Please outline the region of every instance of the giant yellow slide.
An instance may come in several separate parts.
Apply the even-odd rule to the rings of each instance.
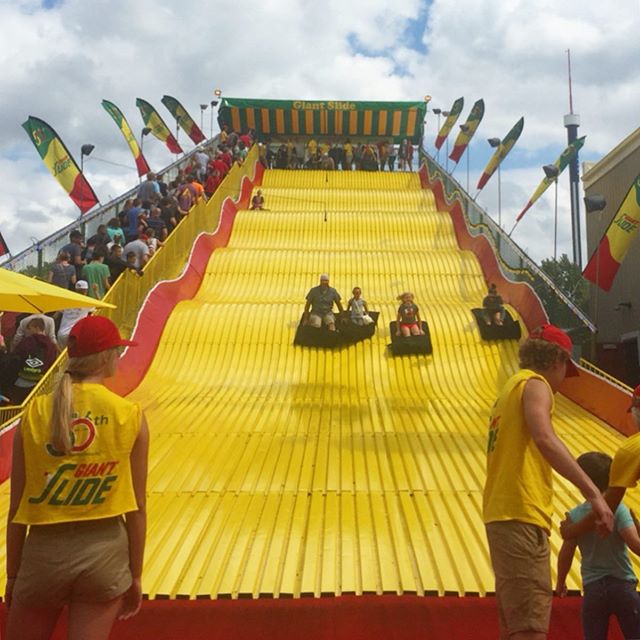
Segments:
[[[144,405],[152,433],[149,479],[149,527],[144,586],[150,597],[274,597],[352,593],[483,594],[494,589],[480,514],[488,412],[502,383],[517,369],[517,343],[483,343],[469,310],[482,300],[486,285],[475,254],[458,249],[449,215],[436,210],[432,193],[421,189],[417,175],[408,173],[266,171],[262,185],[267,211],[240,211],[227,247],[213,252],[197,296],[174,307],[146,378],[130,397]],[[307,291],[325,271],[346,302],[354,286],[360,286],[369,307],[382,313],[374,339],[331,351],[292,345]],[[431,329],[433,355],[391,357],[388,323],[395,318],[398,294],[410,289]],[[566,399],[558,396],[556,428],[575,454],[593,449],[613,452],[622,437]],[[557,521],[579,496],[557,479]],[[577,588],[578,573],[574,570],[569,588]]]

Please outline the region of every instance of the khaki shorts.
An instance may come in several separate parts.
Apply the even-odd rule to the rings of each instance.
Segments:
[[[492,564],[495,575],[496,595],[501,629],[510,635],[517,632],[532,631],[540,633],[548,633],[552,599],[552,593],[548,534],[541,528],[535,525],[516,521],[487,523],[486,528]]]
[[[310,314],[309,319],[309,325],[315,328],[320,328],[322,324],[328,325],[331,324],[335,324],[335,317],[333,313],[329,313],[322,316],[315,314]]]
[[[60,608],[67,602],[106,602],[123,594],[130,587],[132,580],[129,565],[128,537],[123,519],[119,517],[90,521],[31,526],[24,546],[21,563],[16,579],[13,595],[15,599],[25,606],[41,608]]]

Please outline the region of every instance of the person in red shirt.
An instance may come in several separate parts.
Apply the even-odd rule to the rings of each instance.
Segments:
[[[209,174],[204,185],[205,193],[209,199],[214,193],[222,181],[219,173],[215,168],[213,171],[209,172]]]

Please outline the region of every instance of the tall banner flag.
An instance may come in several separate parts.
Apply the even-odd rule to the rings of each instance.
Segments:
[[[98,203],[98,198],[90,185],[85,178],[68,150],[53,128],[39,118],[31,116],[22,125],[34,144],[44,163],[55,179],[59,182],[83,214]]]
[[[106,111],[113,119],[125,138],[134,157],[139,177],[146,174],[151,170],[141,151],[137,141],[128,123],[119,108],[114,104],[104,99],[101,104]]]
[[[583,147],[586,136],[577,139],[565,148],[565,149],[553,164],[558,170],[558,176],[568,166],[575,155]],[[545,176],[542,180],[524,208],[516,218],[518,223],[528,210],[555,180]]]
[[[591,257],[583,273],[584,278],[597,285],[605,291],[609,291],[619,268],[640,226],[640,175],[638,175],[600,242],[598,247]]]
[[[0,234],[0,257],[9,254],[10,256],[10,252],[8,246],[1,233]]]
[[[204,134],[184,108],[175,98],[165,95],[161,100],[161,101],[177,121],[179,125],[196,145],[202,142],[206,139]]]
[[[520,119],[503,139],[490,159],[485,168],[477,184],[477,189],[481,190],[486,184],[501,163],[516,143],[523,129],[524,123],[524,117],[521,117]]]
[[[476,101],[471,110],[464,125],[462,125],[466,131],[461,129],[456,139],[454,147],[449,157],[453,162],[458,163],[463,154],[475,133],[484,115],[485,108],[483,99]]]
[[[139,109],[145,125],[151,129],[151,132],[156,138],[165,143],[170,152],[177,154],[184,152],[177,141],[161,117],[150,103],[137,97],[136,105]]]
[[[461,97],[455,100],[443,125],[438,133],[435,143],[435,147],[439,150],[445,141],[456,122],[464,106],[464,98]]]

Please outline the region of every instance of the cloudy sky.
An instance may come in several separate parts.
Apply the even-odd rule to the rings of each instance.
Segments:
[[[503,137],[520,116],[525,116],[524,132],[502,169],[502,220],[507,230],[542,177],[541,165],[553,162],[567,143],[562,117],[569,111],[566,49],[572,50],[574,110],[581,115],[580,135],[588,136],[580,160],[598,160],[639,126],[640,84],[637,80],[637,63],[640,58],[640,3],[636,0],[616,0],[615,11],[599,0],[393,0],[242,0],[107,0],[0,0],[0,66],[0,182],[4,191],[0,203],[0,229],[14,254],[78,216],[73,203],[48,172],[21,126],[29,114],[44,119],[57,130],[77,160],[82,143],[94,143],[95,151],[85,163],[85,173],[103,203],[138,182],[132,159],[123,138],[99,103],[106,97],[121,108],[136,133],[143,125],[135,103],[136,96],[150,101],[171,122],[159,99],[165,94],[176,96],[198,121],[200,103],[210,102],[217,86],[228,96],[289,99],[415,100],[432,95],[431,106],[448,109],[457,97],[465,97],[464,119],[476,99],[484,98],[487,112],[470,149],[471,181],[474,185],[490,154],[487,137]],[[552,254],[553,188],[528,212],[513,238],[538,261]],[[561,178],[559,193],[559,250],[571,254],[568,171]],[[174,159],[157,140],[148,138],[144,152],[153,168],[159,169]],[[497,185],[495,175],[477,200],[492,214],[497,214]],[[437,117],[427,114],[426,148],[432,152]],[[454,175],[466,185],[466,162],[464,157]],[[210,132],[209,112],[204,119],[205,134]]]

